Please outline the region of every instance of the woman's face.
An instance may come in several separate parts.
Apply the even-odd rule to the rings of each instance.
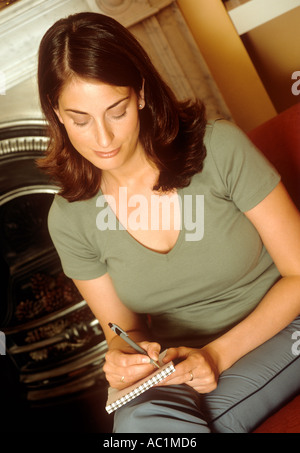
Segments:
[[[131,87],[119,87],[110,85],[97,81],[74,78],[65,85],[58,100],[58,107],[55,111],[60,121],[64,125],[69,138],[75,149],[84,157],[98,168],[102,170],[115,170],[126,165],[135,154],[143,151],[139,139],[139,133],[140,127],[138,109],[144,107],[143,89],[139,98]]]

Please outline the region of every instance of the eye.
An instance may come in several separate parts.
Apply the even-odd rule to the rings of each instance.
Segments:
[[[74,117],[72,118],[73,124],[74,126],[79,127],[83,127],[88,124],[89,120],[90,119],[86,117],[82,117],[74,118]]]
[[[127,112],[126,110],[121,113],[119,114],[112,115],[112,118],[117,120],[122,118],[126,116]]]
[[[69,116],[70,120],[72,125],[76,127],[82,127],[86,126],[89,122],[90,121],[90,117],[86,114],[79,114],[79,113],[75,115],[75,113],[71,112],[71,113]]]
[[[75,126],[82,127],[88,124],[86,123],[88,122],[77,122],[73,121],[73,123]]]

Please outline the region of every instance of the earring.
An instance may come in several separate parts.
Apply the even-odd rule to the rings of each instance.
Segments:
[[[140,104],[138,105],[139,109],[142,109],[142,104]]]

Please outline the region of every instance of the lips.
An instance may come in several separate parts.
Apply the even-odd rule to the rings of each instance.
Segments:
[[[121,148],[117,148],[117,149],[111,151],[105,152],[95,151],[95,153],[98,157],[105,158],[111,158],[117,155],[120,149]]]

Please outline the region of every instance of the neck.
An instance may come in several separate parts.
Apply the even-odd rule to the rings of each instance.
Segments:
[[[119,169],[103,171],[101,178],[101,188],[104,193],[110,193],[120,188],[118,187],[127,187],[128,191],[135,193],[140,193],[150,189],[151,190],[156,182],[159,174],[157,167],[146,157],[145,153],[136,153],[134,157],[128,162],[126,166],[123,166]]]

